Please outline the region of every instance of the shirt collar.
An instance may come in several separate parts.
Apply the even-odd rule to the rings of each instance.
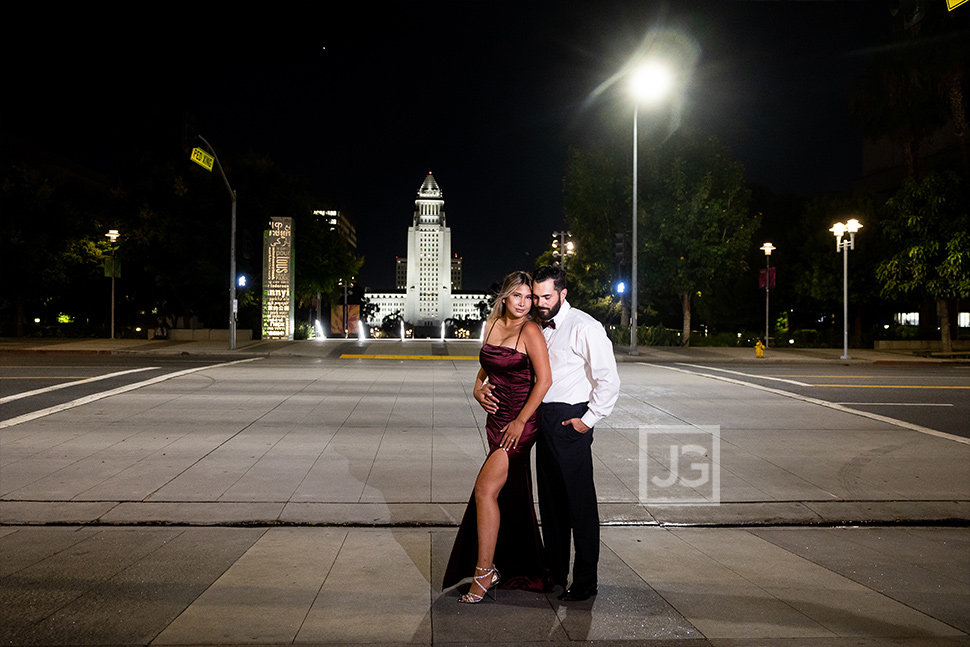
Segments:
[[[567,317],[572,308],[568,302],[565,298],[562,300],[562,304],[559,311],[553,319],[559,324]]]

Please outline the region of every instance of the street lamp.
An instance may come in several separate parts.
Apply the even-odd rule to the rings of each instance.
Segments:
[[[834,233],[836,240],[836,252],[843,251],[844,284],[843,289],[843,332],[844,342],[842,360],[850,359],[848,352],[848,338],[849,334],[848,323],[848,253],[850,249],[854,249],[854,242],[855,234],[862,226],[857,219],[850,219],[845,224],[838,222],[828,230]],[[848,240],[844,236],[845,232],[849,234]]]
[[[553,257],[557,259],[565,270],[567,259],[575,254],[574,244],[571,240],[571,231],[557,231],[553,233],[553,240],[552,244],[553,250]]]
[[[630,320],[631,330],[629,355],[638,355],[637,344],[638,273],[637,250],[638,246],[637,207],[638,153],[638,122],[639,106],[641,102],[649,104],[655,103],[667,94],[672,84],[671,74],[667,68],[655,61],[649,61],[638,68],[631,74],[631,88],[635,99],[634,108],[633,131],[632,211],[631,296]]]
[[[765,327],[766,331],[765,340],[765,348],[767,349],[769,345],[769,293],[771,285],[770,256],[775,247],[770,242],[766,242],[760,249],[764,251],[766,258],[765,284],[766,296],[766,304]]]
[[[106,259],[106,274],[110,275],[111,281],[110,325],[110,338],[114,340],[115,334],[115,278],[120,275],[120,265],[114,257],[114,247],[112,247],[112,256]],[[117,229],[110,229],[105,235],[113,246],[121,235]]]

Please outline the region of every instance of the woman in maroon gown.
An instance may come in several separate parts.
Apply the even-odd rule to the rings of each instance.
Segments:
[[[459,598],[459,602],[476,603],[494,586],[544,591],[551,589],[551,581],[542,559],[542,546],[533,504],[530,454],[538,433],[536,411],[552,381],[545,339],[533,318],[532,279],[526,272],[513,272],[505,280],[486,324],[487,332],[480,354],[481,367],[475,383],[475,396],[489,412],[486,424],[489,452],[476,480],[474,490],[461,523],[443,581],[444,589],[472,575],[469,592]],[[493,386],[492,394],[500,401],[497,408],[485,403],[482,388],[486,382]]]

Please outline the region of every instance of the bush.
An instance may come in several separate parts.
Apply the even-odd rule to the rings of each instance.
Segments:
[[[799,329],[790,331],[784,338],[777,341],[778,346],[805,348],[838,348],[842,346],[842,331],[834,329],[820,331],[813,329]],[[789,343],[791,339],[795,343]]]
[[[677,332],[667,330],[661,323],[656,326],[638,326],[637,333],[637,344],[644,346],[675,346],[680,345],[680,336]],[[614,326],[607,329],[608,336],[615,345],[630,345],[630,328]]]
[[[295,325],[294,334],[294,340],[304,340],[309,339],[313,331],[312,325],[306,321],[297,321]]]
[[[737,333],[725,332],[720,332],[705,336],[693,334],[690,339],[691,346],[706,347],[727,347],[740,346],[742,341],[746,339],[744,333],[740,337]]]
[[[637,331],[638,345],[653,346],[678,346],[682,344],[679,332],[670,331],[661,323],[656,326],[647,327],[639,326]]]

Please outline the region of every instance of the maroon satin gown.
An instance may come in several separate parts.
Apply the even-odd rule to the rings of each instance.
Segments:
[[[542,544],[533,502],[530,455],[538,433],[538,422],[535,413],[526,425],[516,447],[508,451],[509,469],[506,482],[498,497],[501,518],[495,553],[494,562],[502,577],[500,588],[545,591],[552,590],[551,578],[542,558]],[[527,355],[510,347],[492,345],[485,343],[480,352],[480,362],[494,388],[493,393],[500,402],[498,412],[487,416],[486,428],[490,454],[499,449],[503,428],[515,418],[525,404],[534,382],[534,371]],[[453,586],[463,579],[474,575],[478,557],[477,518],[474,491],[463,516],[443,580],[443,588]]]

